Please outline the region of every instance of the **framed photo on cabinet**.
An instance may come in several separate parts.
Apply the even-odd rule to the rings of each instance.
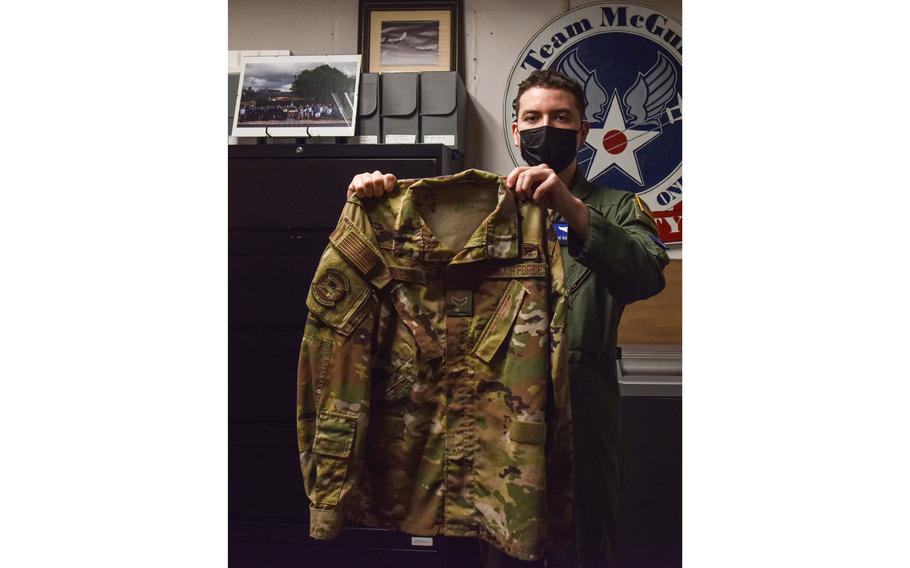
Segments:
[[[358,107],[357,100],[359,86],[361,55],[335,55],[322,56],[244,57],[242,62],[232,135],[239,137],[262,137],[275,136],[298,137],[323,136],[353,136]]]

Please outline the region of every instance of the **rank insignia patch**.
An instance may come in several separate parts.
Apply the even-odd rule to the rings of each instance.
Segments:
[[[316,301],[320,304],[327,307],[333,307],[349,293],[351,288],[350,282],[345,274],[337,269],[330,268],[314,283],[313,290],[313,295]]]
[[[446,311],[449,316],[469,317],[473,315],[473,292],[469,290],[455,290],[447,292],[446,307]]]

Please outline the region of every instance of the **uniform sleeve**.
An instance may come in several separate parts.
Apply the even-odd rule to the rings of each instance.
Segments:
[[[589,268],[603,280],[612,296],[626,304],[653,296],[664,288],[665,280],[662,271],[669,261],[664,244],[659,240],[656,225],[647,208],[634,194],[630,193],[622,197],[617,205],[607,209],[602,213],[588,204],[589,218],[587,237],[583,240],[570,229],[568,237],[568,252],[577,262]]]
[[[550,348],[550,375],[551,393],[547,413],[547,509],[547,545],[550,550],[561,551],[568,547],[572,540],[573,501],[573,471],[571,405],[568,375],[566,344],[563,339],[567,315],[566,290],[563,264],[560,247],[552,226],[552,220],[547,218],[547,248],[550,289],[550,322],[549,326]]]
[[[369,246],[357,253],[358,239],[346,236],[363,224],[363,212],[349,202],[330,244],[326,247],[307,295],[308,315],[300,351],[297,378],[297,406],[296,421],[300,463],[306,493],[310,503],[310,536],[317,539],[333,539],[343,526],[346,497],[358,483],[363,461],[364,442],[369,420],[370,379],[378,321],[379,303],[364,264],[369,258]],[[358,240],[369,240],[361,231]]]

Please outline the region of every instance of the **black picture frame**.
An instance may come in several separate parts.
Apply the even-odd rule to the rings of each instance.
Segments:
[[[405,2],[390,0],[360,0],[358,28],[358,51],[362,56],[362,72],[435,71],[456,71],[464,80],[464,37],[462,17],[462,0],[452,0]],[[438,49],[442,57],[448,51],[448,57],[435,66],[426,66],[418,64],[404,65],[386,65],[378,64],[378,56],[382,39],[376,32],[377,23],[401,17],[404,13],[409,20],[434,20],[442,16],[440,29],[444,29],[447,20],[449,28],[448,40],[444,45],[441,36]]]

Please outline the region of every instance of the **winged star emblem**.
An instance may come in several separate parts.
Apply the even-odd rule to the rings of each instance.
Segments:
[[[635,82],[622,99],[626,107],[626,111],[630,118],[628,125],[633,127],[649,125],[661,127],[660,118],[666,110],[668,104],[676,94],[677,75],[675,69],[668,59],[662,54],[658,52],[658,60],[646,74],[639,73]]]
[[[589,123],[603,123],[599,128],[591,127],[587,139],[588,143],[595,151],[590,161],[588,179],[594,179],[614,166],[641,186],[645,185],[635,152],[661,134],[663,125],[681,120],[681,104],[668,110],[668,106],[674,98],[680,99],[677,93],[677,73],[675,67],[662,53],[658,53],[656,63],[645,73],[639,72],[635,81],[622,97],[622,106],[617,90],[610,97],[597,77],[596,70],[592,71],[579,59],[576,48],[557,65],[557,70],[576,80],[583,88],[587,102],[586,119]],[[670,120],[661,121],[665,112]],[[670,111],[680,111],[679,117]]]
[[[600,83],[596,76],[596,71],[591,71],[577,58],[577,50],[573,50],[557,67],[557,70],[576,80],[583,88],[587,103],[586,118],[587,122],[600,122],[604,111],[604,107],[609,101],[605,90]]]

